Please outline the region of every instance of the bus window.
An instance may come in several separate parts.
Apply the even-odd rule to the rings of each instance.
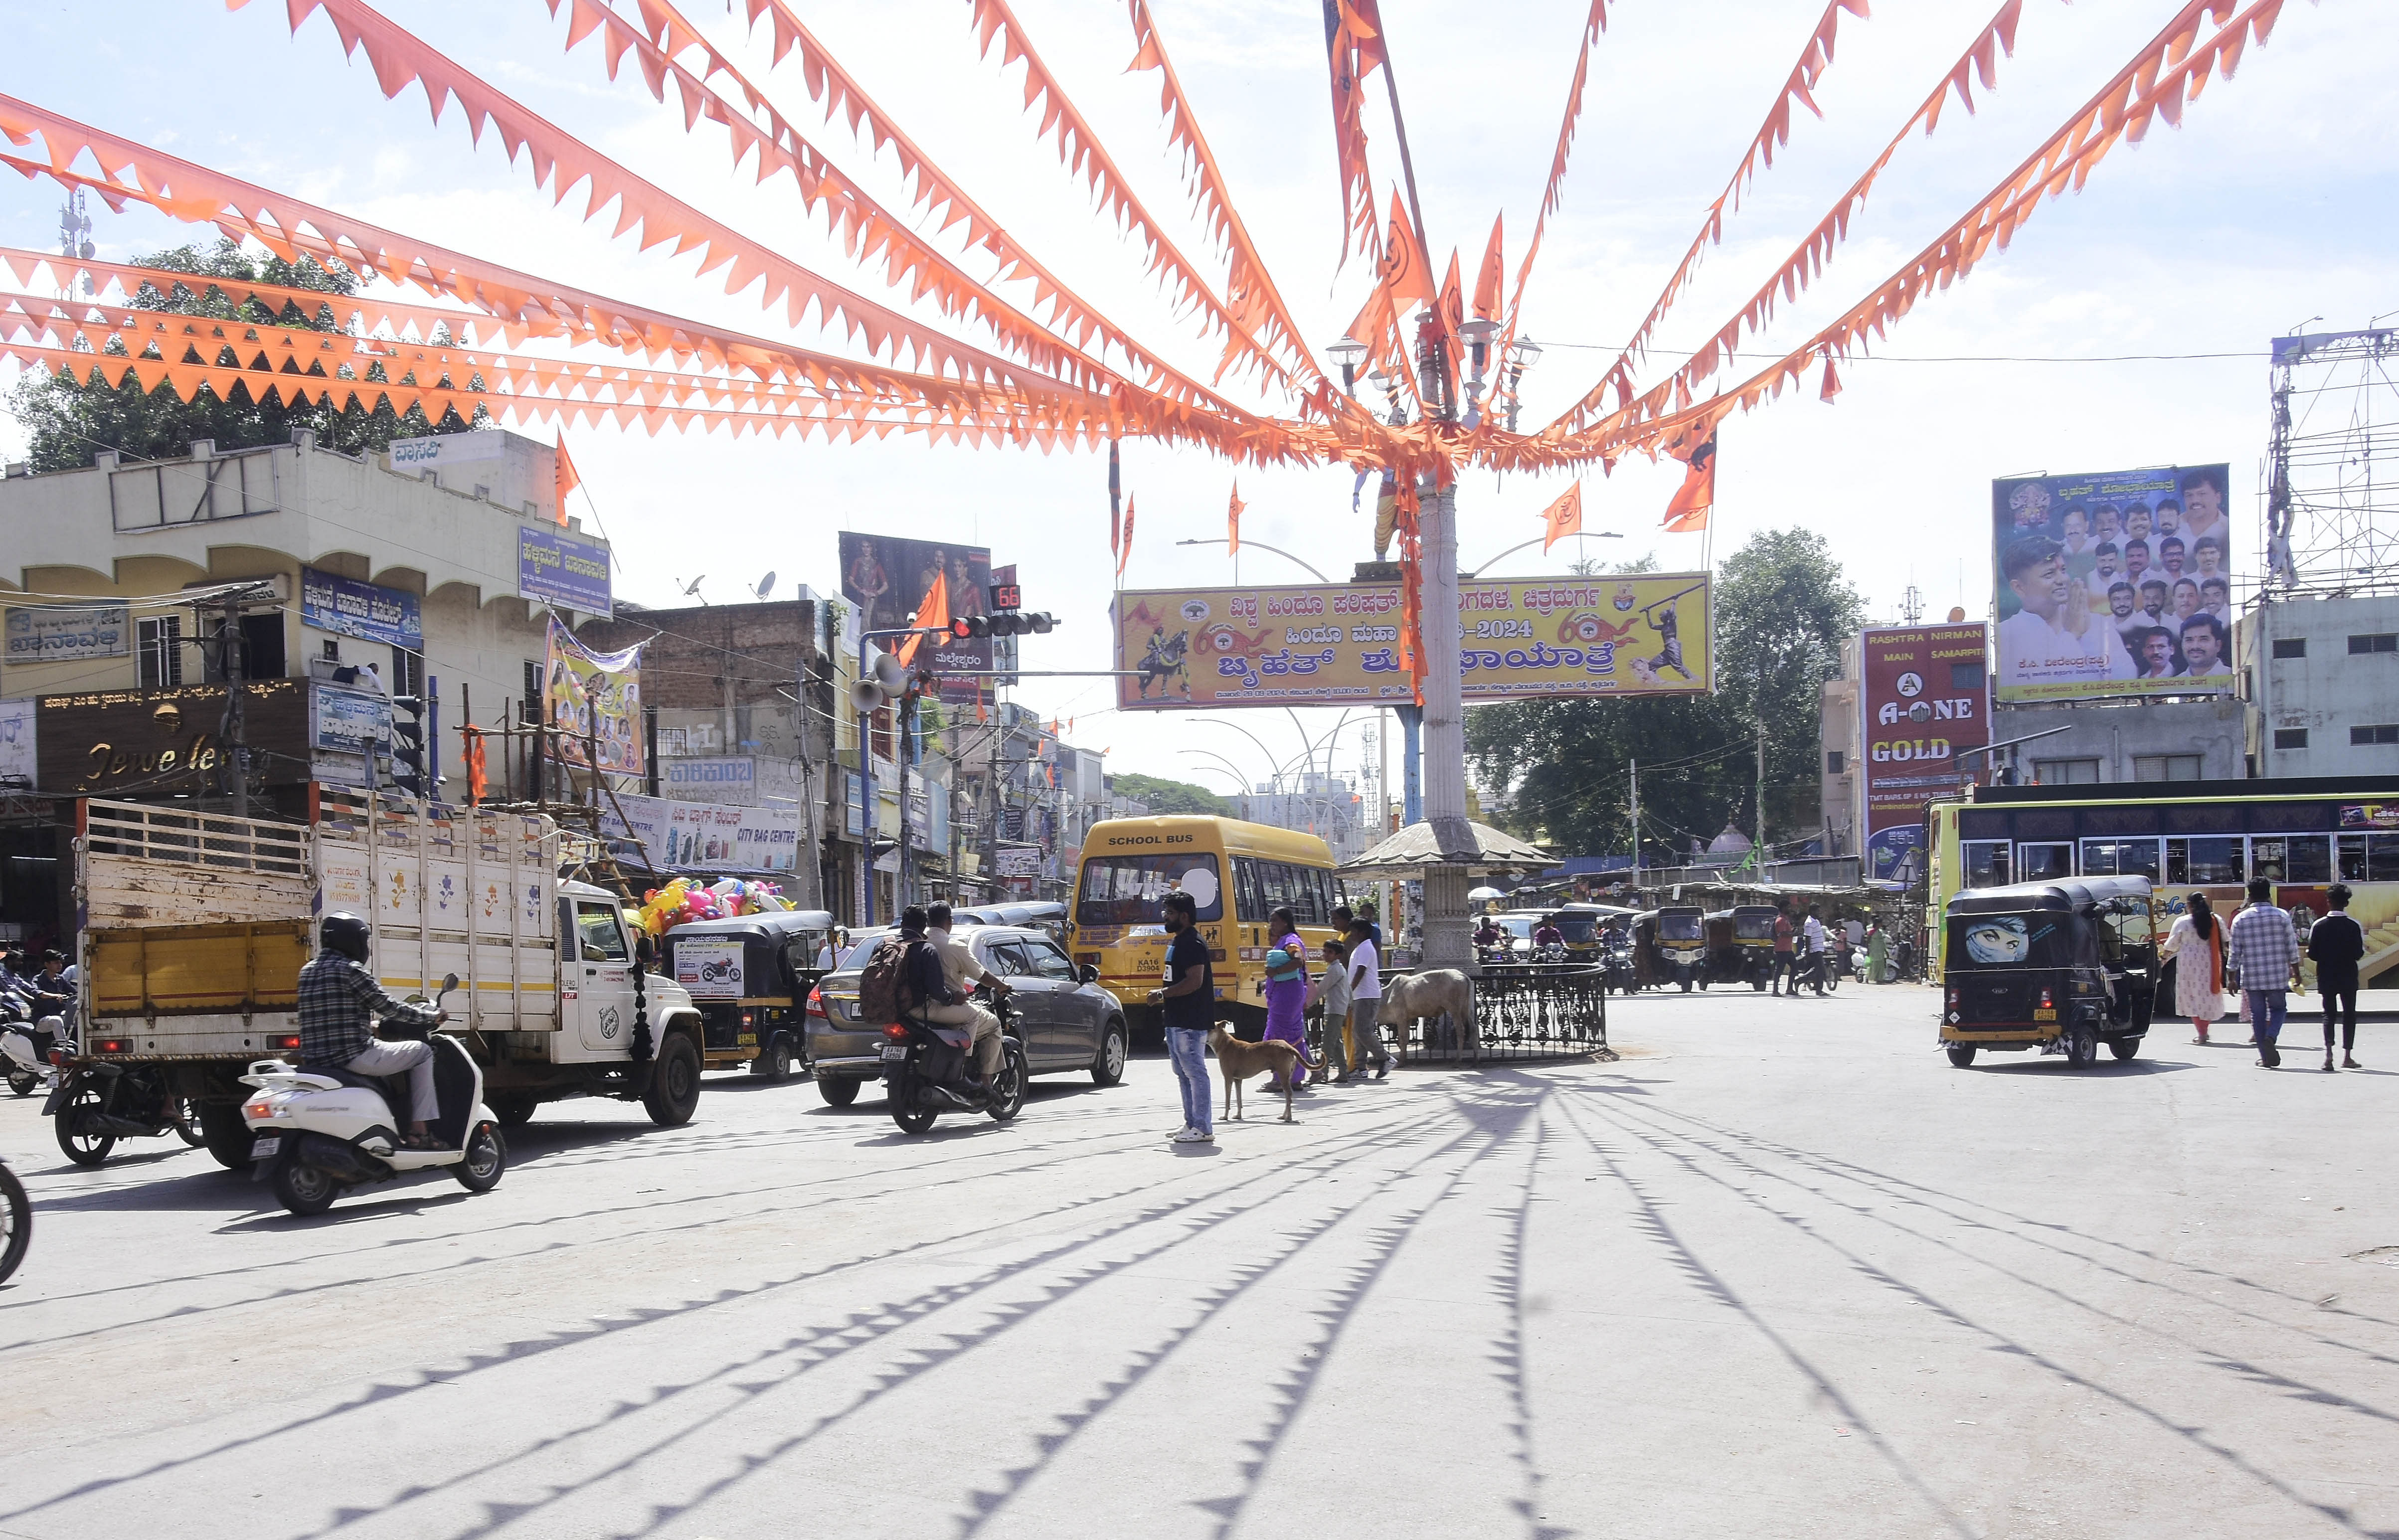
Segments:
[[[2286,840],[2285,882],[2320,884],[2331,881],[2330,835],[2294,835]]]
[[[1217,858],[1213,854],[1194,852],[1175,855],[1100,857],[1086,859],[1075,919],[1080,925],[1115,926],[1160,924],[1163,900],[1169,891],[1179,889],[1192,896],[1200,922],[1222,921],[1226,913]]]
[[[2017,850],[2017,881],[2029,883],[2056,881],[2072,877],[2072,844],[2058,843],[2054,844],[2022,844]]]
[[[1252,857],[1233,857],[1234,893],[1238,913],[1252,923],[1262,922],[1267,912],[1260,868],[1262,863]]]
[[[2204,885],[2234,885],[2243,881],[2242,841],[2236,837],[2168,838],[2166,839],[2166,882],[2174,884]]]
[[[2084,840],[2081,844],[2082,874],[2087,875],[2144,875],[2155,881],[2159,875],[2159,842],[2153,838],[2127,840]]]
[[[2010,847],[2006,841],[1983,841],[1961,843],[1964,885],[1968,888],[1984,888],[2008,885],[2011,882]]]
[[[2366,880],[2378,882],[2399,881],[2399,835],[2388,834],[2368,835],[2369,844],[2366,866]]]
[[[2338,851],[2338,881],[2354,882],[2366,880],[2368,866],[2366,834],[2341,834],[2337,836]]]
[[[2284,880],[2286,841],[2280,838],[2256,838],[2251,841],[2251,877],[2278,883]]]

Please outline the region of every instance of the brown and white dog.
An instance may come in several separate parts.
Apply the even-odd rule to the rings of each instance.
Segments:
[[[1226,1086],[1226,1119],[1240,1120],[1243,1081],[1260,1074],[1271,1074],[1281,1086],[1285,1102],[1282,1122],[1293,1123],[1293,1088],[1300,1070],[1308,1063],[1292,1044],[1278,1040],[1252,1043],[1235,1037],[1229,1027],[1220,1022],[1210,1034],[1209,1042],[1217,1058]]]

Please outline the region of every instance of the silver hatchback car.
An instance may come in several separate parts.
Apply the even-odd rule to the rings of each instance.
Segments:
[[[1097,968],[1076,966],[1048,935],[1033,927],[958,925],[952,933],[989,972],[1009,981],[1015,1031],[1023,1043],[1031,1074],[1088,1072],[1097,1086],[1113,1086],[1121,1079],[1129,1054],[1129,1034],[1119,999],[1096,982]],[[883,1029],[860,1020],[858,999],[861,970],[888,929],[855,934],[852,949],[836,969],[821,978],[806,1004],[806,1048],[820,1095],[833,1106],[847,1106],[857,1100],[862,1084],[880,1077]]]

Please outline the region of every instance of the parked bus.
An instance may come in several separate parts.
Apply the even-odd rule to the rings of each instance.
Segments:
[[[2238,911],[2247,881],[2261,877],[2275,885],[2275,901],[2305,925],[2329,909],[2325,889],[2337,880],[2352,889],[2349,911],[2367,934],[2359,977],[2366,988],[2399,985],[2399,778],[2173,781],[1974,789],[1968,800],[1937,802],[1927,811],[1931,861],[1928,914],[1939,917],[1957,892],[2081,877],[2144,875],[2155,885],[2161,933],[2195,892],[2205,892],[2220,915]],[[1946,950],[1933,961],[1932,977],[1943,975]],[[1936,926],[1931,942],[1945,950],[1947,937]]]
[[[1206,816],[1166,816],[1103,822],[1092,827],[1083,845],[1070,917],[1070,947],[1077,962],[1098,966],[1102,985],[1116,993],[1137,1037],[1156,1036],[1162,1029],[1159,1011],[1147,1004],[1147,993],[1162,983],[1167,939],[1161,925],[1163,898],[1171,890],[1189,893],[1195,901],[1200,936],[1212,951],[1216,995],[1239,1035],[1254,1039],[1264,1032],[1267,916],[1278,907],[1293,910],[1314,972],[1323,941],[1332,938],[1331,912],[1341,898],[1329,848],[1321,838],[1288,830]]]

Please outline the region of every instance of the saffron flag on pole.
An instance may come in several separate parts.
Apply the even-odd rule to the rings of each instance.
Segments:
[[[1495,218],[1495,223],[1479,272],[1473,302],[1474,315],[1482,319],[1498,319],[1505,274],[1502,254],[1502,218]]]
[[[1687,456],[1686,479],[1669,504],[1662,523],[1667,532],[1692,533],[1706,530],[1713,504],[1717,446],[1716,433],[1713,431]]]
[[[912,634],[902,642],[896,655],[902,667],[910,666],[923,638],[921,631],[926,628],[946,629],[950,622],[946,574],[937,574],[921,602],[912,624],[920,634]]]
[[[1133,538],[1137,498],[1127,499],[1124,513],[1121,547],[1118,553],[1117,574],[1121,579],[1128,561]]]
[[[580,476],[564,443],[562,428],[557,437],[554,459],[554,484],[555,521],[563,527],[568,521],[566,504],[568,497],[580,484]]]
[[[1580,494],[1580,483],[1578,479],[1565,493],[1544,510],[1545,535],[1543,547],[1544,555],[1557,540],[1567,535],[1579,534],[1582,526],[1582,511]]]
[[[1229,554],[1237,556],[1240,547],[1240,518],[1245,505],[1238,496],[1238,478],[1233,482],[1228,507],[1227,521]]]

